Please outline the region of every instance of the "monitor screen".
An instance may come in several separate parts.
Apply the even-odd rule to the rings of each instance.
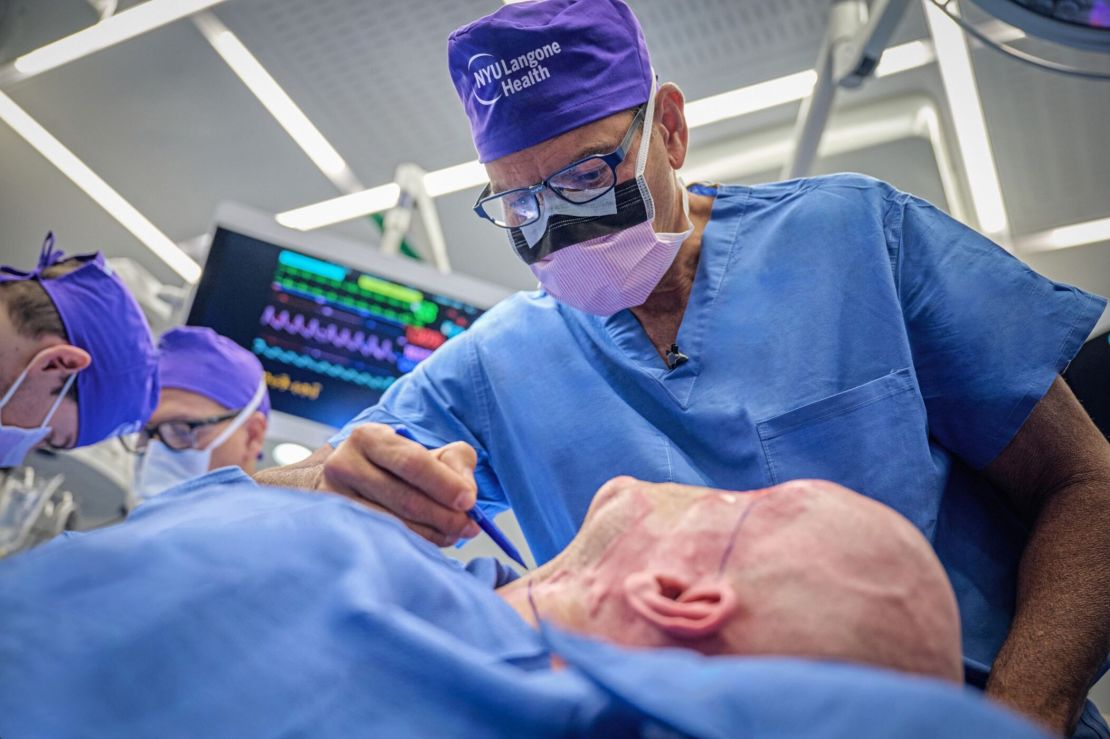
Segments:
[[[215,233],[187,323],[210,327],[258,355],[265,370],[273,409],[332,427],[340,427],[363,409],[373,405],[393,383],[453,337],[463,332],[484,312],[476,305],[371,271],[219,227]]]

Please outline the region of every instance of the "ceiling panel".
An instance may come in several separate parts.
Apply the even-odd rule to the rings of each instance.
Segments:
[[[465,118],[448,75],[446,64],[446,38],[456,28],[495,9],[500,4],[489,0],[390,0],[367,2],[360,0],[236,0],[220,7],[217,13],[261,61],[341,153],[364,184],[371,186],[392,180],[396,164],[410,160],[430,169],[456,164],[475,157]]]
[[[160,263],[155,264],[151,254],[113,219],[5,125],[0,124],[0,157],[4,163],[0,170],[0,263],[27,269],[35,266],[45,232],[54,230],[59,248],[71,255],[101,249],[113,256],[125,256],[139,260],[164,280],[171,280],[174,274]]]
[[[202,233],[217,204],[226,198],[274,212],[338,194],[332,186],[212,50],[191,23],[181,21],[14,86],[8,93],[47,129],[175,241]]]
[[[1110,119],[1110,82],[1089,81],[1039,70],[983,48],[974,54],[986,119],[992,138],[1006,202],[1015,234],[1028,234],[1061,225],[1110,216],[1110,148],[1107,144],[1107,123]]]

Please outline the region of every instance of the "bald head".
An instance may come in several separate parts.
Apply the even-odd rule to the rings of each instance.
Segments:
[[[709,654],[779,655],[858,662],[956,681],[961,680],[959,619],[955,599],[943,570],[927,541],[908,521],[888,507],[830,482],[796,481],[763,490],[739,493],[618,478],[600,489],[578,535],[561,555],[525,579],[501,591],[516,606],[529,585],[542,619],[629,646],[685,646]]]

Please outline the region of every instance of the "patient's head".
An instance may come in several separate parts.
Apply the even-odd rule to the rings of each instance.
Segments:
[[[955,599],[943,569],[926,540],[909,522],[890,508],[833,483],[799,480],[756,492],[738,493],[617,478],[599,490],[578,535],[563,553],[529,576],[499,591],[524,616],[530,619],[529,588],[541,619],[628,646],[684,646],[709,654],[779,655],[858,662],[961,681],[959,620]]]

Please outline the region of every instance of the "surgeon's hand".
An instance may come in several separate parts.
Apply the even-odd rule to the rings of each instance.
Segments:
[[[380,424],[367,424],[359,427],[323,461],[322,473],[317,478],[317,488],[345,495],[397,516],[412,530],[438,546],[450,546],[460,539],[476,536],[481,530],[465,513],[476,504],[477,490],[474,475],[477,458],[475,450],[468,443],[456,442],[432,451],[399,435],[390,427]]]

